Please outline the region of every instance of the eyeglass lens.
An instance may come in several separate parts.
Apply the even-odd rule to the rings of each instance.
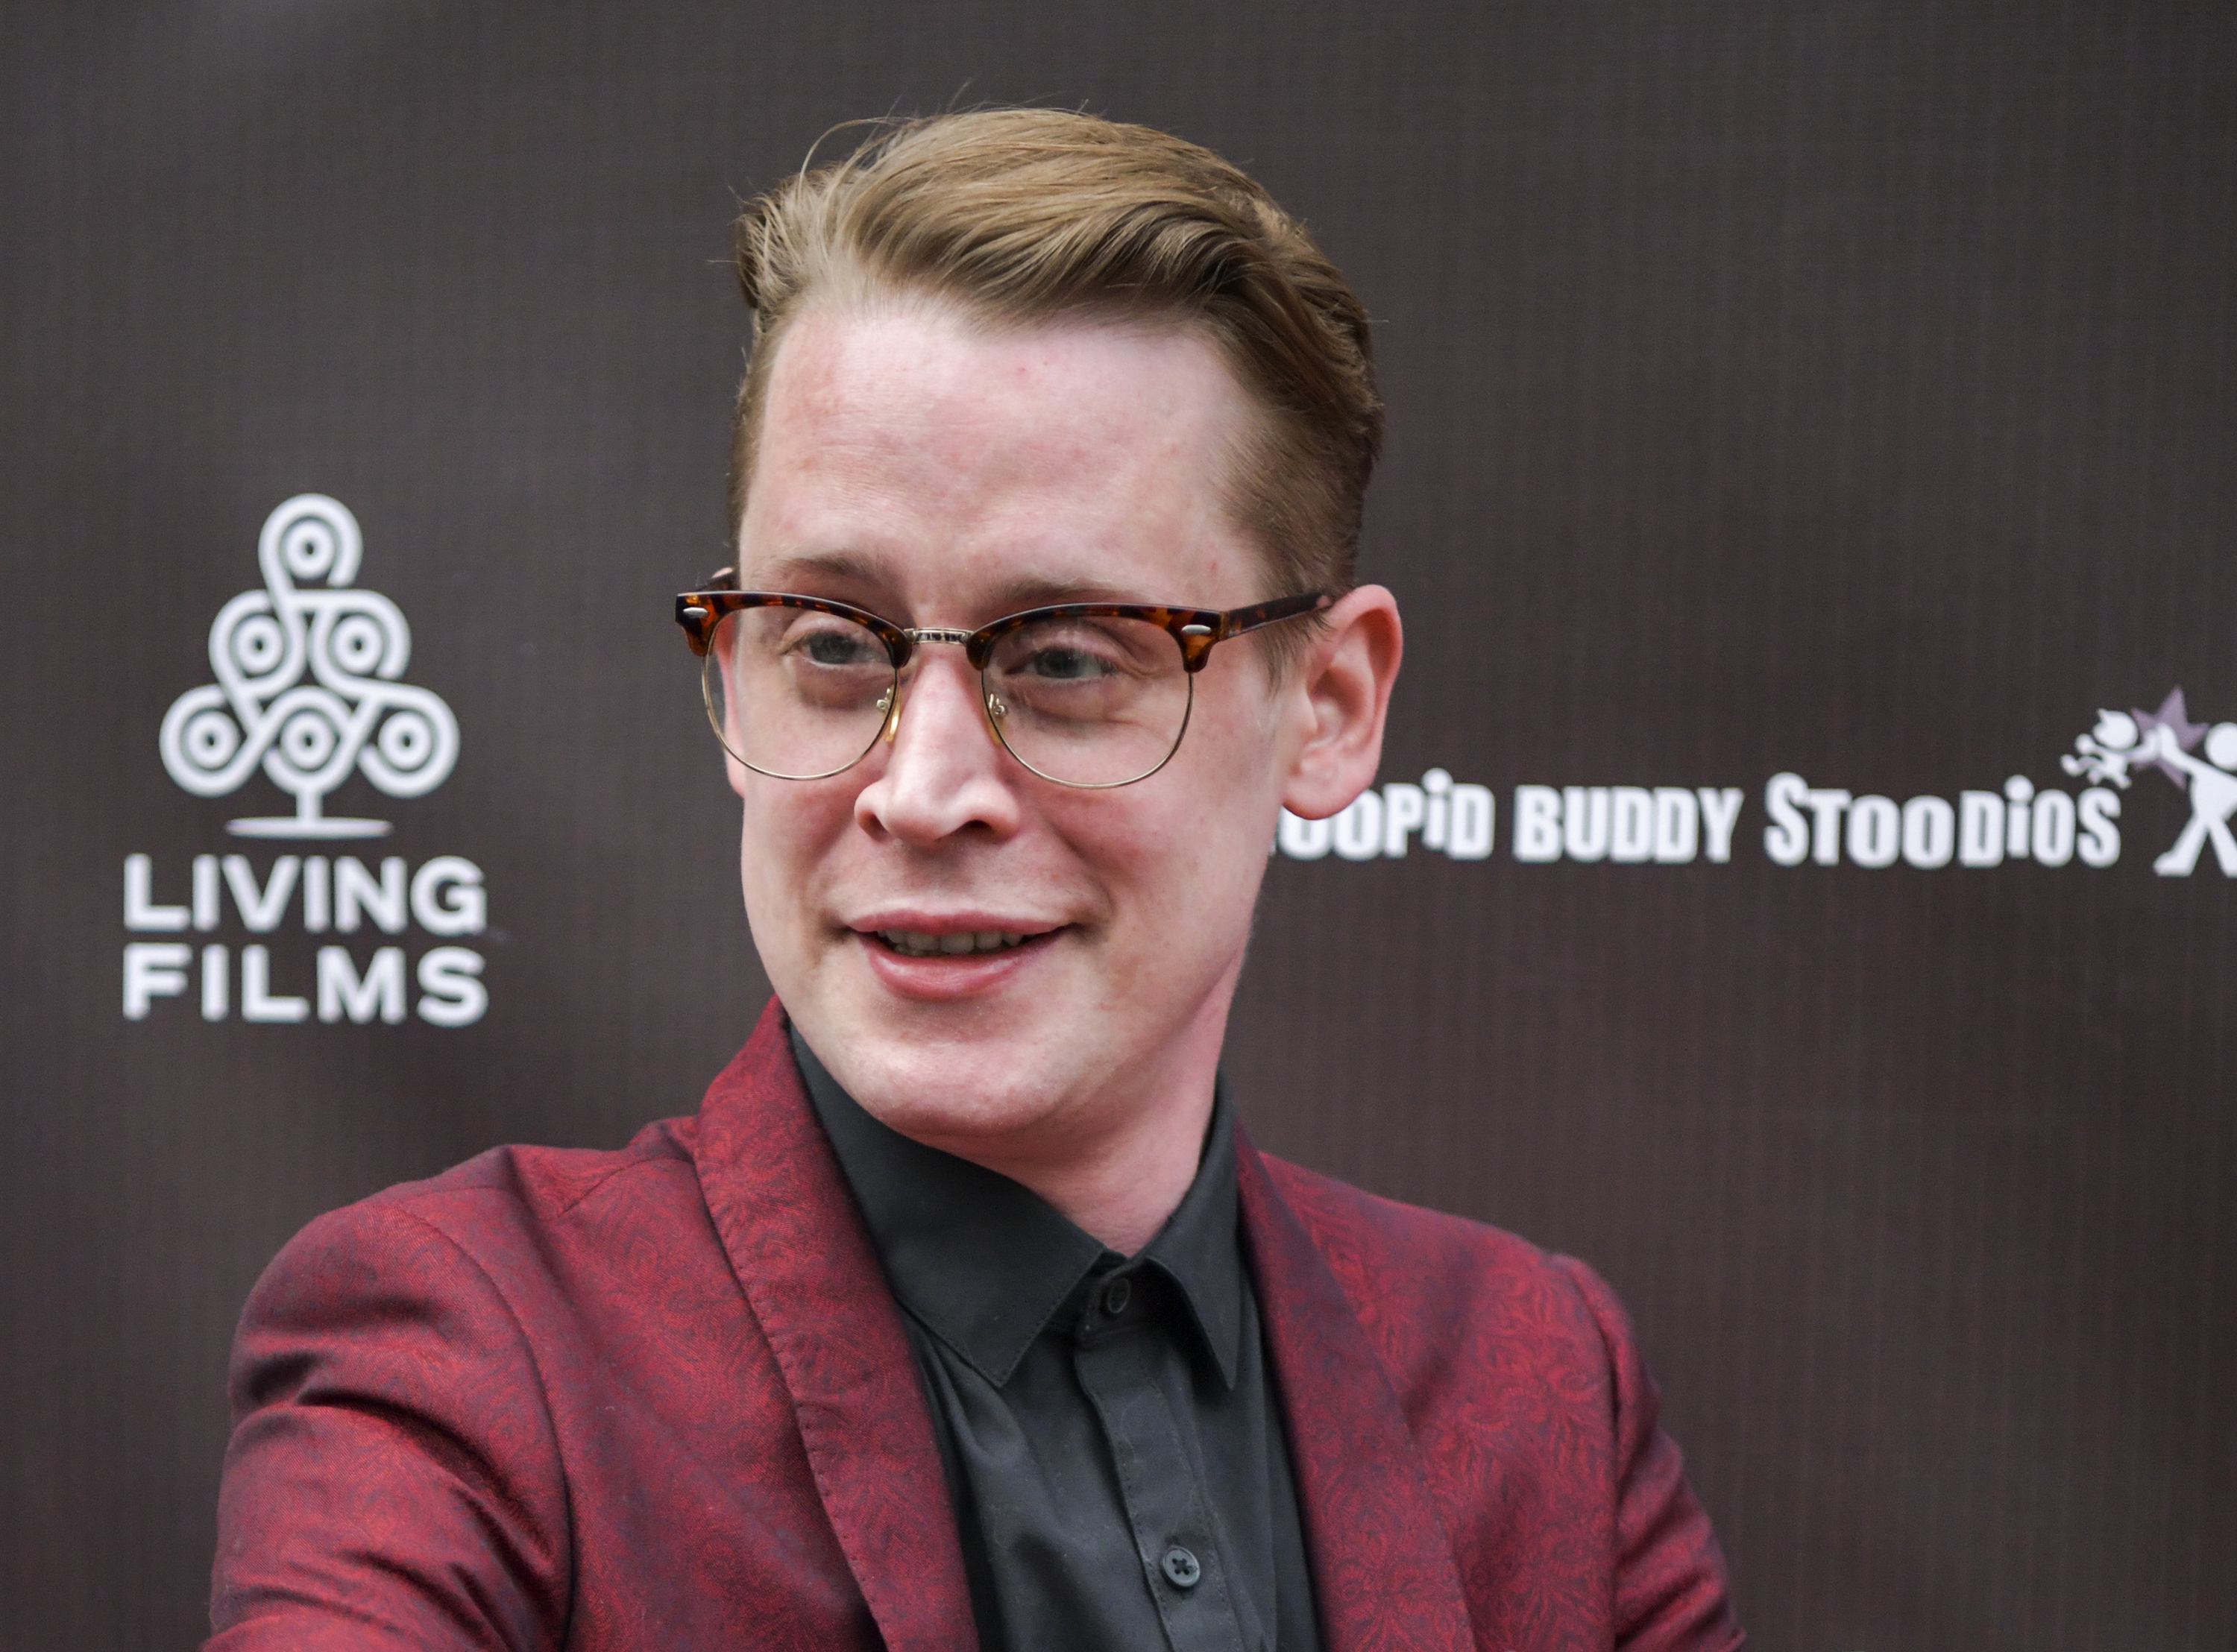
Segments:
[[[1141,619],[1096,616],[1039,620],[1005,634],[996,643],[980,682],[988,719],[1003,744],[1027,767],[1050,780],[1081,787],[1120,785],[1151,773],[1171,754],[1186,727],[1193,688],[1177,640],[1161,626]],[[842,616],[781,607],[756,607],[726,615],[711,637],[703,677],[709,717],[729,753],[749,768],[779,778],[819,778],[847,769],[876,743],[899,684],[888,650],[875,632]]]

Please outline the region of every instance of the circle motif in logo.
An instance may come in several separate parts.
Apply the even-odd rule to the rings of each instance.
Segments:
[[[317,710],[305,709],[289,717],[282,729],[279,743],[280,751],[293,766],[305,771],[316,770],[325,764],[340,741],[339,734],[329,720]]]
[[[409,709],[394,712],[386,720],[376,740],[377,749],[388,764],[399,771],[410,771],[424,767],[437,749],[436,733],[427,719],[419,713]]]
[[[241,745],[241,734],[234,721],[222,711],[203,710],[187,721],[183,742],[188,755],[197,767],[206,771],[223,770]]]
[[[286,655],[287,636],[280,624],[268,615],[254,615],[245,617],[231,634],[231,650],[241,668],[249,676],[261,676],[279,668]]]

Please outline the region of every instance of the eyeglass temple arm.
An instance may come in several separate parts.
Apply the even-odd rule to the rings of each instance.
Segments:
[[[1210,651],[1215,644],[1276,622],[1316,611],[1330,605],[1335,599],[1326,593],[1313,593],[1276,599],[1202,618],[1217,620],[1217,629],[1198,621],[1181,626],[1178,635],[1183,649],[1184,667],[1191,673],[1200,670],[1208,661]]]
[[[1336,600],[1329,593],[1313,593],[1275,599],[1269,602],[1231,610],[1223,615],[1217,640],[1226,640],[1272,622],[1323,609]]]

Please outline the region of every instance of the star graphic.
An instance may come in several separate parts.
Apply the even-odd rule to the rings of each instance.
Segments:
[[[2141,734],[2148,736],[2155,727],[2168,727],[2179,749],[2187,752],[2196,749],[2205,735],[2208,726],[2188,721],[2184,691],[2179,686],[2170,691],[2155,714],[2135,708],[2133,712]],[[2155,757],[2148,766],[2157,767],[2181,788],[2188,788],[2189,778],[2184,772],[2161,758]]]

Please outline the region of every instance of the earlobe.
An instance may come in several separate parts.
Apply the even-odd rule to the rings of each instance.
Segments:
[[[1402,629],[1395,598],[1385,587],[1358,587],[1326,611],[1324,631],[1298,662],[1298,677],[1293,687],[1302,734],[1282,795],[1284,807],[1306,819],[1323,818],[1339,812],[1373,781],[1378,767],[1389,703],[1402,655]]]

